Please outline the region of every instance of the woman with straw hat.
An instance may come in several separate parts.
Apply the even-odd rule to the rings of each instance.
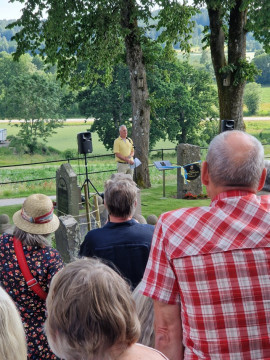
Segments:
[[[13,216],[13,221],[15,225],[13,235],[8,234],[4,234],[0,238],[0,280],[1,284],[16,303],[24,325],[27,338],[28,352],[28,359],[56,359],[55,355],[51,352],[43,329],[43,325],[45,321],[45,302],[50,282],[55,273],[59,271],[63,266],[62,260],[58,252],[50,246],[48,239],[48,235],[54,232],[59,226],[59,221],[57,217],[53,212],[53,204],[50,198],[42,194],[32,194],[24,202],[21,210],[17,211]]]

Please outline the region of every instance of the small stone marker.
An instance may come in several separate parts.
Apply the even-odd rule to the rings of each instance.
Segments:
[[[196,196],[202,194],[202,187],[200,173],[200,164],[196,164],[200,159],[200,147],[195,145],[187,144],[179,144],[177,147],[177,164],[182,166],[189,165],[186,168],[187,179],[186,183],[184,178],[181,174],[181,170],[184,171],[181,168],[177,169],[177,199],[184,199],[185,194],[189,192]]]
[[[79,216],[79,202],[81,202],[81,193],[80,188],[77,183],[77,174],[73,170],[69,163],[65,163],[60,166],[56,173],[56,200],[57,204],[58,216],[67,215],[71,215],[75,217]]]
[[[80,237],[79,225],[73,216],[69,215],[65,216],[59,216],[60,223],[59,227],[55,233],[56,245],[57,250],[59,251],[64,262],[68,263],[76,259],[78,256],[79,249],[81,240]]]

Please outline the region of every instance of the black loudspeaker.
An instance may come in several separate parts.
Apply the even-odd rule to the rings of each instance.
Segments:
[[[92,140],[91,133],[89,132],[84,132],[82,133],[78,133],[77,136],[78,148],[78,152],[79,154],[83,154],[92,153],[93,149],[92,148]]]
[[[234,130],[234,120],[222,120],[221,123],[221,132],[227,131],[230,130]]]

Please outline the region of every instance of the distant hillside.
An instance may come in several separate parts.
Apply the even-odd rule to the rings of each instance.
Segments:
[[[6,51],[7,53],[11,53],[15,51],[16,47],[16,42],[11,40],[12,36],[19,30],[19,26],[12,29],[6,29],[6,26],[15,20],[0,20],[0,51]],[[201,12],[194,16],[191,20],[195,21],[195,25],[191,41],[193,47],[202,47],[202,40],[204,36],[203,32],[204,26],[208,25],[209,21],[208,14],[206,9],[201,9]],[[254,39],[250,33],[247,36],[247,51],[254,51],[258,50],[262,48],[260,44],[256,41]],[[161,28],[158,32],[154,27],[146,34],[155,41],[157,39],[162,30]],[[150,24],[155,25],[157,22],[152,20]],[[158,14],[158,10],[152,13],[154,16]],[[175,47],[177,50],[180,46],[176,43]],[[143,26],[143,23],[140,23],[140,26]]]
[[[16,41],[12,41],[11,39],[18,30],[19,32],[19,27],[16,27],[12,29],[6,29],[6,26],[11,23],[15,21],[15,20],[11,19],[13,20],[0,20],[0,52],[5,51],[8,53],[11,53],[15,51],[17,46]]]

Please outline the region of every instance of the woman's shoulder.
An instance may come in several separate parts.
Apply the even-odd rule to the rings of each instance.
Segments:
[[[138,343],[137,343],[133,345],[132,346],[132,356],[131,353],[128,357],[128,359],[137,360],[147,359],[148,360],[169,360],[167,357],[160,352],[155,349],[154,349]],[[125,358],[122,359],[125,360]]]

